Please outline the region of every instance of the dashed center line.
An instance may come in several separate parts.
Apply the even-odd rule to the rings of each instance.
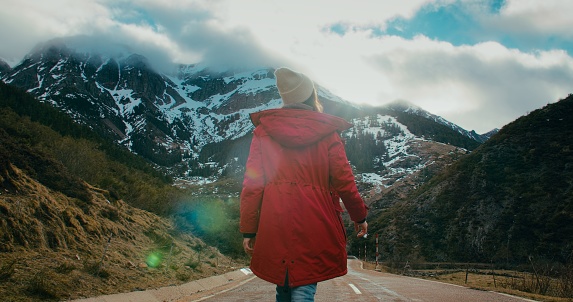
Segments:
[[[353,290],[356,294],[362,294],[360,290],[353,284],[348,284]]]

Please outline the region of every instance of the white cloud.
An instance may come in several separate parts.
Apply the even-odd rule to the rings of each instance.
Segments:
[[[38,43],[56,37],[90,33],[91,28],[107,15],[107,9],[96,2],[85,0],[60,0],[48,1],[16,0],[4,0],[0,12],[0,38],[2,42],[0,48],[0,55],[8,57],[17,57],[21,58]]]
[[[553,0],[535,1],[537,0],[507,0],[506,4],[500,12],[500,21],[505,26],[516,32],[527,34],[535,33],[547,35],[559,35],[565,37],[573,37],[573,31],[570,30],[573,26],[573,18],[570,17],[573,10],[573,1]]]
[[[545,1],[525,0],[507,0],[499,12],[499,14],[489,15],[484,15],[479,18],[483,28],[488,30],[491,35],[495,35],[504,36],[509,42],[518,47],[526,47],[532,49],[547,49],[547,47],[565,47],[571,54],[573,51],[573,32],[571,29],[573,26],[573,18],[571,18],[570,13],[573,9],[573,1],[563,0],[549,0]]]
[[[306,73],[317,82],[342,97],[354,102],[382,104],[398,99],[408,100],[465,128],[483,132],[501,126],[519,116],[565,96],[571,92],[573,65],[571,56],[559,50],[526,53],[492,42],[457,47],[445,41],[435,41],[422,36],[407,40],[396,36],[378,36],[368,29],[384,29],[387,21],[399,17],[410,19],[426,4],[447,5],[455,0],[391,0],[334,1],[328,0],[305,1],[243,0],[58,0],[49,1],[29,0],[4,0],[0,14],[0,57],[23,57],[36,43],[57,37],[83,34],[91,37],[91,43],[105,47],[113,43],[121,43],[146,56],[160,69],[172,63],[194,63],[200,60],[219,66],[287,65]],[[573,24],[566,12],[573,11],[573,1],[508,0],[498,15],[487,15],[482,5],[475,6],[471,13],[482,14],[483,24],[534,42],[540,37],[553,36],[571,38]],[[345,29],[344,33],[328,30],[335,25]]]
[[[459,125],[482,132],[501,126],[528,112],[564,97],[569,93],[573,79],[573,59],[562,51],[541,52],[537,54],[522,53],[493,42],[484,43],[473,46],[455,47],[448,43],[429,40],[423,37],[386,44],[391,45],[371,58],[392,88],[390,97],[408,100]],[[381,44],[386,42],[382,39]]]

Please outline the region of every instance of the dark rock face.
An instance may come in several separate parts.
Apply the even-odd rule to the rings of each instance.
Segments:
[[[9,73],[11,70],[11,68],[8,63],[7,63],[1,59],[0,60],[0,77],[1,77],[5,74]]]

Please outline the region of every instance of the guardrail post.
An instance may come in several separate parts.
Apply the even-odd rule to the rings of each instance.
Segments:
[[[379,248],[378,233],[376,233],[376,256],[375,254],[376,258],[376,264],[375,269],[377,269],[379,264]]]

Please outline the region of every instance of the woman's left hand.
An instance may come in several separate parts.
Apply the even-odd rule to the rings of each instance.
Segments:
[[[244,238],[243,241],[243,247],[245,251],[248,255],[252,256],[253,252],[254,252],[255,238]]]

